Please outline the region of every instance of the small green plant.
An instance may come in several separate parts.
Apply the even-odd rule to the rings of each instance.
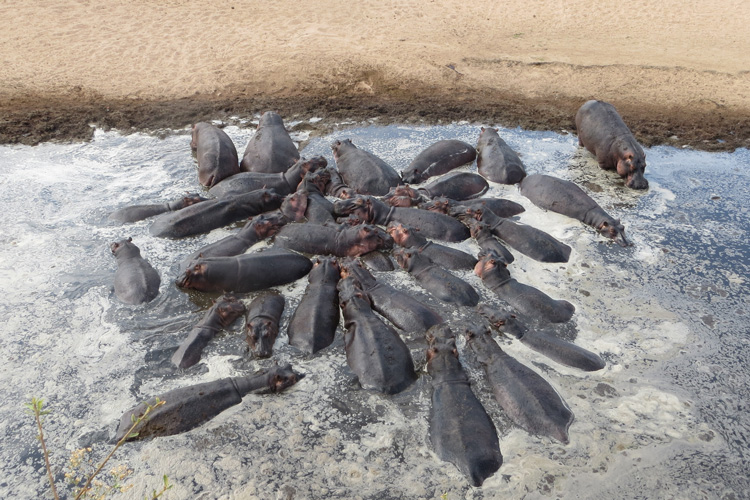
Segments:
[[[118,441],[114,447],[98,466],[86,455],[92,452],[92,447],[77,449],[71,455],[68,466],[70,470],[65,475],[68,484],[73,488],[74,500],[85,499],[104,499],[110,492],[125,492],[133,485],[123,485],[122,482],[133,472],[124,466],[117,466],[109,471],[108,480],[96,479],[110,459],[121,445],[127,440],[139,436],[135,430],[141,422],[145,421],[153,410],[166,402],[157,399],[153,405],[148,404],[142,416],[138,417],[131,415],[132,425],[123,438]],[[44,409],[44,403],[42,399],[32,398],[31,402],[25,404],[28,413],[34,416],[38,431],[37,439],[39,440],[42,450],[51,491],[56,500],[60,499],[54,480],[48,451],[43,432],[43,419],[52,412]],[[154,489],[151,496],[145,500],[154,500],[160,497],[174,485],[169,484],[168,477],[163,475],[163,485],[159,491]],[[90,474],[82,473],[82,469],[93,470]],[[84,476],[88,476],[84,482]]]

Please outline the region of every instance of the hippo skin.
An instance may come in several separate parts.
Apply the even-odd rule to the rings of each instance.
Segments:
[[[284,126],[282,118],[276,113],[272,111],[266,111],[261,117],[255,133],[246,146],[240,165],[240,170],[244,172],[279,173],[285,172],[300,159],[300,154]]]
[[[340,228],[314,224],[289,224],[280,230],[275,239],[275,246],[315,255],[333,255],[338,257],[357,256],[382,248],[391,248],[393,243],[391,237],[383,230],[374,225],[364,224],[353,226],[344,226]]]
[[[284,296],[277,293],[264,293],[255,298],[246,309],[246,340],[254,356],[258,358],[267,358],[271,356],[273,347],[279,331],[279,325],[285,304]]]
[[[444,197],[459,201],[465,200],[479,196],[489,189],[489,185],[483,177],[475,173],[469,172],[452,172],[418,189],[419,193],[424,195],[428,198]]]
[[[477,164],[479,174],[491,181],[510,185],[520,182],[526,175],[524,166],[518,155],[503,139],[499,137],[497,129],[482,127],[477,145]]]
[[[431,409],[429,419],[429,436],[434,451],[442,460],[453,463],[474,487],[478,487],[499,469],[503,461],[496,429],[491,419],[471,388],[470,381],[459,360],[454,337],[448,326],[443,324],[432,327],[428,332],[427,369],[432,378]]]
[[[575,120],[579,141],[579,145],[584,147],[595,156],[601,168],[607,170],[615,170],[621,177],[626,178],[626,186],[633,189],[648,189],[648,182],[644,176],[646,166],[645,153],[612,104],[596,100],[590,100],[583,104],[576,114]]]
[[[186,195],[179,199],[171,202],[156,204],[134,205],[121,208],[111,213],[108,218],[113,221],[123,223],[130,223],[139,221],[168,212],[174,212],[188,206],[209,200],[195,193],[191,193]]]
[[[203,350],[218,332],[226,328],[245,312],[245,305],[234,295],[223,295],[217,299],[201,320],[189,333],[187,337],[180,345],[171,358],[172,363],[180,368],[188,368],[199,362]]]
[[[520,193],[541,208],[574,218],[594,228],[602,235],[612,239],[622,246],[628,246],[623,225],[608,214],[588,195],[575,183],[543,174],[534,174],[524,178],[520,185]]]
[[[487,326],[475,324],[465,328],[468,347],[474,352],[479,363],[483,365],[486,379],[496,400],[511,420],[517,425],[532,434],[546,436],[556,439],[564,444],[568,444],[568,430],[573,420],[573,414],[566,403],[557,392],[544,378],[503,351],[491,336]]]
[[[442,175],[461,166],[474,161],[477,155],[476,150],[471,145],[459,140],[450,139],[436,142],[429,146],[417,156],[401,174],[402,181],[406,183],[418,184],[431,177]]]
[[[337,168],[344,182],[357,193],[382,196],[387,194],[391,188],[401,183],[401,178],[393,168],[377,156],[367,151],[357,148],[348,138],[342,141],[338,140],[331,145]]]
[[[480,248],[480,252],[494,251],[507,265],[515,261],[514,257],[510,251],[506,248],[492,232],[488,225],[475,219],[466,219],[466,223],[470,229],[472,236]]]
[[[238,155],[234,144],[229,136],[221,129],[207,122],[199,122],[194,125],[192,131],[191,147],[196,153],[198,164],[198,177],[201,184],[210,188],[224,179],[239,173]]]
[[[401,267],[408,271],[422,287],[435,297],[446,303],[467,306],[476,306],[479,301],[479,295],[471,285],[450,273],[419,252],[413,249],[400,248],[393,251],[394,256]]]
[[[406,248],[413,248],[423,255],[449,269],[457,270],[464,269],[472,270],[478,261],[475,257],[463,251],[427,240],[420,232],[409,226],[404,224],[391,222],[386,229],[396,244]]]
[[[402,391],[417,379],[410,351],[396,331],[385,323],[373,312],[368,296],[361,290],[354,277],[350,276],[339,281],[338,285],[340,305],[343,313],[345,331],[344,338],[347,363],[358,378],[361,386],[366,389],[372,389],[387,394],[395,394]]]
[[[477,198],[459,201],[450,199],[445,197],[437,197],[421,205],[421,208],[428,210],[450,215],[460,206],[469,208],[475,210],[489,210],[499,217],[508,218],[519,214],[525,211],[525,208],[520,204],[500,198]]]
[[[340,278],[340,270],[337,259],[323,257],[316,259],[313,263],[313,267],[308,276],[308,284],[299,303],[290,320],[287,331],[289,343],[306,353],[312,354],[328,346],[333,342],[340,319],[339,303],[337,285]]]
[[[160,278],[156,270],[141,256],[139,247],[132,243],[132,238],[112,243],[110,247],[117,263],[114,281],[114,289],[116,297],[123,303],[134,305],[149,302],[159,294]]]
[[[251,172],[241,172],[226,179],[216,184],[209,190],[209,194],[216,197],[223,197],[241,194],[260,189],[272,189],[283,196],[296,191],[303,178],[309,173],[326,167],[328,161],[320,155],[309,159],[301,158],[286,171],[277,173]]]

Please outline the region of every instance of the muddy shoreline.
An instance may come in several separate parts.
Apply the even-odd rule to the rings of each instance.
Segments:
[[[117,129],[125,133],[137,131],[157,133],[164,129],[182,128],[198,121],[216,119],[230,122],[234,119],[248,118],[267,110],[276,110],[287,120],[302,120],[314,117],[323,119],[316,125],[322,134],[337,122],[375,120],[379,123],[433,124],[465,121],[534,130],[575,131],[574,114],[586,98],[562,96],[536,97],[498,90],[434,87],[415,84],[387,85],[364,92],[356,88],[343,91],[335,86],[272,95],[250,94],[245,90],[229,88],[207,94],[196,94],[188,97],[155,99],[106,97],[77,88],[65,93],[40,95],[32,93],[9,95],[0,100],[0,143],[33,145],[49,141],[64,142],[90,140],[94,125],[106,129]],[[663,144],[709,151],[731,151],[740,147],[750,147],[750,115],[718,105],[711,112],[691,106],[656,105],[611,100],[643,146]]]

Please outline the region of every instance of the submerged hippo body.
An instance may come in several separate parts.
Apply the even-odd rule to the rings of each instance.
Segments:
[[[459,201],[465,200],[479,196],[489,189],[489,185],[483,177],[475,173],[469,172],[454,172],[443,176],[427,185],[417,190],[429,198],[443,197]]]
[[[314,255],[333,255],[338,257],[357,256],[382,248],[392,248],[392,239],[385,231],[373,225],[365,224],[341,228],[312,224],[288,224],[276,235],[275,246]]]
[[[604,368],[606,364],[600,356],[571,342],[559,338],[553,333],[543,330],[531,329],[513,313],[487,304],[481,304],[476,308],[480,315],[487,319],[491,326],[499,331],[513,336],[526,346],[535,351],[561,364],[586,371],[597,371]]]
[[[156,270],[141,256],[139,248],[132,242],[132,238],[111,243],[111,250],[117,262],[117,269],[114,280],[114,288],[115,294],[120,301],[129,304],[139,304],[152,301],[159,293],[160,278]]]
[[[246,340],[253,354],[259,358],[266,358],[271,356],[273,347],[279,331],[279,325],[285,304],[284,296],[277,293],[265,293],[255,298],[246,309]]]
[[[523,206],[512,201],[499,198],[477,198],[459,201],[443,197],[437,197],[422,205],[422,208],[450,215],[460,206],[469,208],[473,210],[490,210],[497,216],[505,218],[520,214],[525,211]]]
[[[480,248],[480,252],[486,253],[490,251],[495,252],[507,265],[515,261],[514,257],[510,251],[502,244],[492,232],[488,225],[475,219],[468,219],[466,222],[470,229],[472,236]]]
[[[219,331],[226,328],[245,312],[245,304],[233,295],[224,295],[219,298],[207,312],[198,324],[192,329],[171,358],[172,363],[180,368],[187,368],[199,362],[203,350]]]
[[[648,189],[648,183],[644,176],[646,166],[645,153],[612,104],[601,101],[591,100],[581,106],[575,116],[575,120],[579,141],[579,145],[583,146],[595,156],[601,168],[607,170],[616,170],[621,177],[626,178],[626,186],[635,189]]]
[[[136,222],[158,215],[168,212],[174,212],[194,204],[207,201],[207,199],[195,193],[191,193],[175,201],[157,204],[135,205],[121,208],[110,214],[108,218],[113,221],[124,223]]]
[[[504,184],[515,184],[521,181],[526,175],[524,166],[518,155],[503,139],[499,137],[497,129],[482,127],[477,146],[477,164],[479,174],[491,181]]]
[[[401,174],[402,182],[417,184],[422,182],[430,177],[441,175],[468,163],[473,162],[476,157],[476,151],[473,146],[462,141],[451,139],[439,141],[431,145],[419,154]]]
[[[454,338],[449,328],[443,324],[431,328],[428,334],[429,346],[427,353],[427,370],[432,378],[432,404],[429,419],[429,433],[432,446],[435,452],[442,460],[453,463],[469,480],[473,486],[479,486],[499,469],[503,461],[496,429],[490,417],[471,389],[470,381],[459,361]]]
[[[307,173],[326,167],[327,161],[323,156],[317,156],[310,159],[301,158],[286,171],[277,173],[270,173],[250,171],[242,172],[225,179],[212,187],[208,192],[215,197],[221,197],[241,194],[260,189],[272,189],[283,196],[296,191],[303,178]]]
[[[447,271],[414,249],[399,248],[392,253],[401,267],[408,271],[423,288],[440,300],[447,303],[466,306],[476,306],[479,301],[479,295],[471,285]]]
[[[525,178],[520,185],[521,193],[539,207],[574,218],[594,228],[601,234],[614,240],[622,246],[627,246],[623,227],[619,220],[615,220],[608,214],[589,196],[575,183],[543,174],[534,174]]]
[[[222,180],[239,173],[238,155],[234,144],[229,136],[221,129],[207,122],[199,122],[193,126],[192,134],[191,147],[196,153],[198,164],[198,172],[199,182],[203,185],[210,188]]]
[[[176,281],[177,286],[201,291],[248,292],[260,290],[292,282],[306,275],[312,267],[311,261],[302,255],[286,250],[273,248],[265,251],[229,257],[200,258],[194,261]]]
[[[121,418],[114,440],[118,442],[122,439],[137,440],[182,433],[194,428],[211,419],[228,408],[240,403],[245,395],[251,393],[255,394],[278,393],[298,382],[305,376],[294,372],[291,365],[277,366],[268,369],[262,369],[248,376],[232,377],[180,388],[169,391],[138,405],[125,413]],[[150,411],[147,418],[141,420],[137,427],[131,430],[134,422],[146,413],[148,406],[154,407],[158,401],[164,402]]]
[[[410,295],[376,279],[358,260],[346,259],[341,264],[342,276],[354,276],[362,289],[369,297],[373,308],[401,330],[407,332],[415,332],[421,335],[431,327],[444,321],[440,315],[429,307]]]
[[[413,383],[417,377],[410,351],[396,331],[385,323],[373,312],[368,297],[359,287],[355,279],[350,276],[339,281],[337,285],[345,324],[345,347],[347,363],[358,378],[363,388],[376,390],[388,394],[394,394],[400,392]]]
[[[485,285],[507,303],[526,316],[553,323],[562,323],[570,320],[575,310],[574,306],[567,301],[553,299],[541,291],[531,286],[520,283],[511,277],[502,258],[493,252],[480,255],[479,261],[475,268],[475,272],[483,281]]]
[[[300,154],[285,127],[282,118],[276,113],[272,111],[266,111],[261,117],[255,133],[246,146],[240,166],[240,170],[244,172],[280,173],[286,171],[299,160]]]
[[[401,179],[397,172],[383,160],[371,153],[356,147],[348,138],[342,141],[337,140],[331,145],[337,168],[344,182],[358,193],[382,196],[387,194],[391,188],[399,184]]]
[[[497,401],[511,420],[517,425],[532,434],[546,436],[556,439],[564,444],[568,444],[568,429],[573,420],[573,414],[563,399],[544,378],[503,351],[491,336],[487,326],[470,325],[466,330],[467,344],[476,355],[479,362],[483,365],[486,378]]]
[[[353,214],[363,221],[384,226],[393,221],[409,225],[420,231],[424,237],[446,241],[455,242],[466,240],[470,235],[470,231],[464,224],[452,217],[442,214],[416,208],[391,207],[379,200],[371,196],[356,196],[347,200],[339,200],[334,203],[334,212],[338,215],[349,215]]]
[[[460,250],[429,241],[422,235],[411,227],[400,223],[389,223],[387,230],[396,244],[406,248],[414,248],[423,255],[449,269],[473,269],[478,260],[473,256]]]
[[[340,278],[340,271],[337,261],[332,258],[319,258],[314,262],[313,267],[308,276],[309,281],[301,300],[290,320],[287,331],[290,344],[307,353],[312,354],[328,346],[333,342],[340,319],[339,303],[337,285]]]
[[[280,207],[283,198],[272,190],[257,190],[245,194],[224,198],[210,200],[184,208],[178,211],[160,216],[153,222],[149,229],[150,234],[154,236],[175,239],[208,232],[212,230]]]

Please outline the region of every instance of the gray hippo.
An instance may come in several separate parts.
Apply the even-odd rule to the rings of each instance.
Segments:
[[[444,197],[459,201],[461,201],[479,196],[489,189],[489,185],[483,177],[473,172],[451,172],[418,189],[418,192],[429,198]]]
[[[635,189],[648,189],[648,182],[643,175],[646,167],[645,153],[614,107],[608,103],[596,100],[589,100],[576,113],[575,120],[579,141],[579,145],[584,147],[595,156],[601,168],[607,170],[616,170],[621,177],[626,178],[626,186]]]
[[[476,157],[476,150],[471,145],[459,140],[451,139],[436,142],[417,155],[407,168],[402,171],[401,176],[403,182],[417,184],[422,182],[430,177],[441,175],[468,163],[473,162]]]
[[[194,125],[192,131],[191,147],[196,153],[198,164],[198,177],[201,184],[210,188],[222,180],[239,172],[238,155],[234,144],[229,136],[221,129],[207,122],[199,122]]]
[[[382,248],[391,248],[393,244],[391,237],[382,229],[374,225],[364,224],[340,228],[308,223],[309,224],[290,224],[281,229],[275,238],[275,246],[315,255],[333,255],[338,257],[357,256]]]
[[[476,306],[479,301],[479,296],[475,289],[468,283],[452,274],[435,263],[417,250],[404,248],[394,249],[393,254],[400,266],[413,276],[420,285],[433,296],[446,303],[467,306]]]
[[[261,117],[255,133],[246,146],[240,166],[240,171],[247,172],[278,173],[286,171],[299,160],[300,154],[284,126],[282,118],[276,113],[272,111],[266,111]]]
[[[111,213],[108,218],[113,221],[124,223],[130,223],[139,221],[168,212],[174,212],[194,204],[209,200],[201,196],[196,193],[186,194],[186,195],[179,199],[174,201],[156,204],[134,205],[121,208]]]
[[[216,184],[209,190],[209,194],[219,197],[241,194],[259,189],[272,189],[283,196],[296,191],[303,178],[306,174],[326,167],[328,161],[320,155],[309,159],[301,158],[287,170],[279,173],[252,172],[241,172]]]
[[[110,248],[117,262],[117,269],[114,280],[114,288],[115,294],[120,301],[131,305],[149,302],[159,294],[160,278],[156,270],[141,256],[139,248],[132,242],[132,238],[112,243]]]
[[[247,308],[245,329],[247,342],[253,354],[259,358],[267,358],[271,356],[273,347],[279,331],[279,325],[285,304],[283,295],[276,293],[266,293],[260,295],[253,300]]]
[[[622,246],[628,246],[623,225],[608,214],[589,196],[575,183],[543,174],[534,174],[524,178],[520,185],[520,192],[539,207],[574,218],[596,229],[601,234],[612,239]]]
[[[398,173],[384,161],[370,152],[360,149],[352,143],[350,139],[335,141],[331,146],[338,171],[345,183],[358,193],[382,196],[387,194],[391,188],[401,183],[401,179]]]
[[[496,429],[490,417],[472,390],[470,381],[459,360],[453,334],[447,325],[442,324],[432,327],[427,334],[429,345],[426,356],[428,372],[432,378],[431,410],[429,417],[429,436],[434,451],[442,460],[453,463],[469,480],[473,486],[478,487],[499,469],[503,461]]]
[[[526,175],[524,165],[515,151],[499,137],[497,129],[482,127],[477,146],[477,164],[479,174],[491,181],[511,185],[520,182]]]
[[[390,222],[386,229],[396,244],[406,248],[413,248],[430,259],[439,263],[446,268],[456,270],[463,269],[472,270],[478,261],[474,256],[463,251],[427,240],[421,233],[410,226],[394,222]]]

